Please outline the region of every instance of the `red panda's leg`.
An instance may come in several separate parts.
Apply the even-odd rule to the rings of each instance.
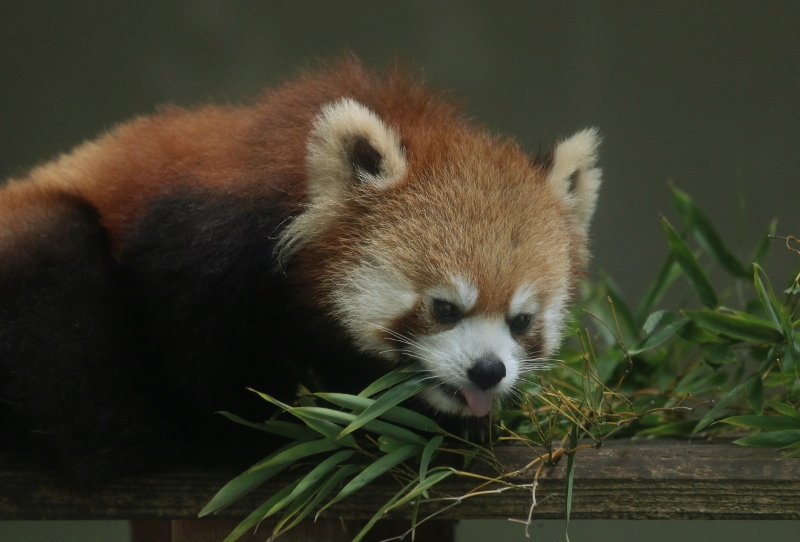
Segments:
[[[26,428],[26,434],[59,453],[57,458],[77,477],[97,478],[105,472],[134,469],[140,464],[158,463],[148,450],[142,450],[138,444],[144,442],[150,445],[167,430],[155,409],[135,393],[143,369],[136,354],[135,319],[128,314],[106,234],[94,209],[81,200],[63,195],[52,195],[43,201],[32,201],[22,208],[17,204],[12,217],[7,205],[3,221],[18,220],[19,227],[0,233],[0,408],[9,419]],[[167,442],[159,441],[154,448],[160,453],[169,451],[158,448]]]

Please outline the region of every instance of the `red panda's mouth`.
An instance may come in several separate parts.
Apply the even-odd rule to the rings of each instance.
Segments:
[[[479,417],[484,417],[490,413],[494,400],[495,394],[491,391],[468,388],[459,388],[455,386],[441,382],[438,387],[443,392],[452,399],[468,407],[473,416]]]

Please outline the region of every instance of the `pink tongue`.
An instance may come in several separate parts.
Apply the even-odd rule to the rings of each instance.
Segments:
[[[482,417],[488,415],[492,407],[494,395],[488,391],[468,389],[463,389],[461,391],[472,414],[477,417]]]

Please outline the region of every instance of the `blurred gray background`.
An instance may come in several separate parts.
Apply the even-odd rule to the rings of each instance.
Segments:
[[[604,136],[601,158],[605,179],[593,232],[593,273],[607,270],[633,299],[642,293],[666,251],[658,213],[672,214],[667,190],[670,181],[692,194],[706,209],[732,246],[746,254],[773,217],[779,219],[778,233],[800,235],[800,1],[563,2],[436,1],[354,2],[171,0],[37,2],[3,0],[0,15],[0,178],[14,176],[134,115],[146,114],[165,101],[188,106],[209,101],[237,102],[289,77],[299,68],[350,49],[377,67],[399,56],[417,63],[435,86],[450,89],[464,100],[467,111],[491,130],[516,136],[532,153],[585,126],[599,126]],[[782,286],[800,259],[777,244],[767,268],[774,281]],[[34,540],[33,535],[9,535],[16,526],[0,524],[0,540]],[[594,527],[578,540],[607,540]],[[742,531],[734,528],[727,540],[737,540]],[[673,533],[671,539],[693,539]]]

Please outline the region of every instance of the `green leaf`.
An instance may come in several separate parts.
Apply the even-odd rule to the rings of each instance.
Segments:
[[[219,414],[236,423],[262,431],[272,434],[297,440],[309,440],[315,437],[304,427],[299,424],[276,420],[271,420],[259,423],[251,422],[240,417],[225,411],[218,411]]]
[[[382,506],[378,510],[355,537],[353,538],[351,542],[360,542],[363,538],[371,529],[379,519],[381,519],[387,512],[390,506],[397,502],[415,482],[410,482],[400,490]]]
[[[366,388],[358,394],[361,397],[371,397],[389,388],[393,387],[410,378],[415,374],[414,368],[404,367],[400,367],[384,375],[372,383]]]
[[[720,265],[733,276],[740,278],[749,278],[750,272],[729,249],[718,234],[707,216],[686,193],[673,186],[671,192],[673,202],[681,215],[686,225],[692,232],[700,245],[715,258]]]
[[[273,537],[277,537],[281,533],[288,531],[310,515],[323,500],[343,481],[361,470],[363,466],[355,464],[350,464],[343,466],[335,471],[325,482],[307,503],[301,512],[292,518],[287,510],[287,515],[276,525]],[[291,521],[287,523],[290,518]]]
[[[791,417],[800,420],[800,412],[797,408],[790,405],[773,401],[766,401],[767,405],[781,415]]]
[[[440,435],[433,438],[428,442],[423,450],[420,462],[419,477],[420,482],[424,481],[427,474],[428,467],[433,456],[443,442],[444,436]]]
[[[800,429],[800,420],[785,416],[744,415],[730,417],[720,420],[720,422],[736,426],[769,431],[775,431],[795,429]]]
[[[669,325],[677,320],[677,315],[673,311],[667,310],[658,310],[648,315],[646,320],[642,327],[646,334],[651,334],[657,327],[664,325]]]
[[[688,324],[689,320],[685,318],[684,319],[673,322],[657,332],[650,335],[643,340],[640,344],[633,348],[628,350],[628,355],[635,355],[659,346],[671,338]]]
[[[343,427],[329,421],[325,417],[309,415],[307,411],[307,407],[291,407],[285,405],[286,412],[298,418],[309,428],[330,440],[336,442],[340,445],[356,448],[357,444],[354,437],[348,436],[337,441],[337,437]],[[264,394],[257,393],[262,396],[269,397]]]
[[[279,453],[274,454],[252,466],[248,472],[253,472],[262,469],[266,469],[283,465],[293,464],[310,456],[339,449],[342,445],[334,441],[327,439],[319,440],[295,444],[283,450]]]
[[[317,481],[328,475],[332,471],[341,463],[350,458],[355,452],[351,450],[343,450],[326,459],[309,472],[306,476],[302,478],[291,496],[295,496],[306,490]]]
[[[392,509],[397,508],[418,497],[426,492],[433,486],[454,473],[450,469],[432,474],[425,481],[413,482],[406,485],[378,510],[352,541],[353,542],[360,542],[379,519]],[[416,483],[415,487],[411,487]]]
[[[237,540],[264,519],[276,504],[281,501],[293,491],[298,482],[286,486],[265,502],[249,515],[225,538],[223,542],[233,542]]]
[[[376,478],[386,473],[399,464],[420,452],[421,447],[413,444],[409,444],[381,457],[368,466],[345,485],[340,492],[318,512],[321,512],[360,489]]]
[[[342,412],[320,407],[297,407],[293,409],[291,413],[301,415],[307,419],[331,422],[337,427],[353,423],[356,419],[356,415],[352,413]],[[408,442],[423,445],[428,441],[423,437],[404,428],[378,420],[374,419],[362,425],[364,429],[380,435],[385,435]],[[347,439],[353,439],[353,436],[348,434],[342,436],[341,431],[334,437],[337,441],[344,441]]]
[[[668,289],[672,284],[681,274],[681,269],[671,252],[665,260],[660,269],[655,281],[651,285],[644,296],[637,310],[637,313],[641,319],[644,314],[650,313],[655,305],[659,303]]]
[[[783,448],[791,446],[800,442],[800,429],[763,432],[755,435],[734,441],[735,444],[753,447],[778,448]]]
[[[340,433],[340,437],[344,436],[360,428],[369,422],[393,408],[398,406],[402,402],[416,395],[427,387],[427,384],[418,379],[411,379],[403,382],[390,389],[382,395],[362,412]],[[437,427],[434,423],[432,427]]]
[[[635,433],[637,437],[644,436],[683,436],[692,432],[698,422],[695,421],[680,421],[682,422],[662,423],[650,428]]]
[[[433,472],[423,480],[419,480],[416,486],[410,491],[399,499],[387,509],[389,510],[397,508],[420,496],[425,494],[431,488],[446,478],[456,473],[452,469],[446,468],[437,472]]]
[[[233,479],[224,485],[214,496],[199,513],[197,517],[202,517],[225,508],[240,498],[265,482],[275,475],[289,467],[290,463],[280,463],[268,468],[263,468],[257,471],[248,470]],[[287,451],[295,446],[295,443],[291,443],[279,449],[262,461],[266,461]]]
[[[757,264],[753,264],[754,270],[754,283],[760,300],[777,330],[779,330],[784,338],[788,339],[787,353],[792,361],[796,361],[800,358],[800,354],[795,347],[794,342],[795,331],[791,318],[783,305],[776,298],[770,282],[763,269]]]
[[[389,422],[402,424],[421,431],[430,432],[436,432],[440,430],[436,422],[432,419],[407,408],[396,406],[388,409],[379,416],[383,419]],[[317,393],[315,395],[337,406],[350,409],[357,414],[364,412],[368,407],[374,404],[376,400],[370,398],[338,393]]]
[[[275,504],[272,509],[266,512],[266,517],[278,511],[285,506],[288,505],[283,517],[276,525],[274,531],[278,531],[311,502],[315,500],[316,496],[333,476],[329,474],[336,469],[338,473],[344,469],[337,469],[338,465],[352,456],[354,451],[346,450],[333,455],[325,460],[303,477],[299,479],[293,491],[286,497]]]
[[[701,419],[697,424],[692,432],[692,436],[705,428],[714,421],[728,404],[740,394],[748,382],[743,382],[730,391],[726,396],[716,401],[713,406]]]
[[[725,312],[718,310],[681,311],[685,315],[702,328],[717,333],[733,338],[758,344],[770,344],[782,341],[782,335],[768,322],[743,313],[726,309]]]
[[[768,278],[761,267],[757,264],[753,264],[754,272],[754,284],[760,301],[777,330],[782,330],[784,323],[784,318],[785,312],[777,300],[775,296]],[[784,336],[791,336],[791,321],[789,321],[789,333],[784,333]]]
[[[773,241],[772,236],[776,235],[777,227],[777,220],[773,219],[769,226],[766,234],[764,235],[756,246],[748,261],[760,264],[764,261],[772,246]]]
[[[669,247],[672,254],[683,271],[685,276],[697,295],[703,305],[712,308],[716,307],[718,303],[716,294],[713,288],[699,264],[689,248],[680,236],[669,223],[666,218],[662,218],[662,225],[666,234]]]
[[[748,381],[747,388],[747,394],[748,400],[755,413],[760,415],[763,411],[764,399],[763,383],[761,378],[752,378]]]
[[[729,344],[723,343],[710,343],[706,342],[701,344],[700,348],[701,350],[703,361],[712,367],[717,368],[723,365],[730,364],[739,364],[734,350]]]

